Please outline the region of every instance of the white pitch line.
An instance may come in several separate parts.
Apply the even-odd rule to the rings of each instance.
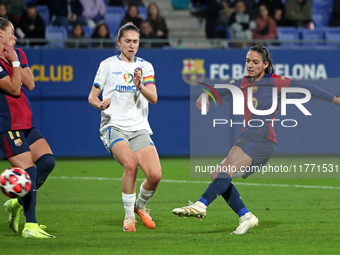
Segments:
[[[234,182],[233,181],[234,184],[239,185],[250,186],[281,187],[305,188],[312,189],[323,189],[340,190],[340,187],[328,186],[322,186],[302,185],[298,185],[280,184],[276,184],[256,183]],[[97,177],[83,177],[75,176],[71,177],[65,176],[50,176],[49,179],[69,179],[84,180],[88,180],[109,181],[121,181],[121,178],[117,178]],[[206,181],[176,180],[162,179],[161,182],[172,183],[178,183],[205,184],[209,184],[212,182],[210,181]],[[138,181],[142,181],[145,179],[140,178],[136,180]]]

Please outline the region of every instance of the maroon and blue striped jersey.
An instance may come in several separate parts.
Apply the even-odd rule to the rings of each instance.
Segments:
[[[305,83],[301,81],[291,80],[290,78],[274,74],[270,74],[266,73],[260,81],[250,82],[247,76],[235,81],[231,84],[238,87],[242,90],[244,98],[244,120],[245,120],[241,135],[249,132],[257,134],[267,138],[277,143],[277,138],[274,129],[274,124],[281,100],[281,89],[285,87],[295,87],[307,89],[312,95],[331,102],[335,96],[330,93],[317,87]],[[257,115],[251,112],[248,106],[248,88],[252,88],[252,100],[253,107],[257,110],[266,110],[271,109],[273,102],[273,88],[277,87],[278,101],[277,108],[271,114],[265,115]],[[252,119],[256,124],[263,121],[264,125],[247,125]],[[230,94],[230,91],[225,90],[218,94],[223,95]]]
[[[21,92],[19,97],[15,97],[5,94],[4,91],[0,90],[0,132],[15,130],[28,129],[34,126],[32,119],[32,114],[31,105],[28,98],[25,93],[22,87]],[[0,79],[1,79],[7,76],[12,76],[13,70],[11,64],[7,63],[0,59]],[[21,49],[15,48],[22,69],[28,66],[27,59],[25,53]]]

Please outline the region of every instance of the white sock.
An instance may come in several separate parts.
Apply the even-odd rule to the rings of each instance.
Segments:
[[[140,192],[136,201],[136,208],[139,209],[144,209],[147,203],[155,193],[156,192],[152,190],[148,190],[144,189],[142,185],[140,187]]]
[[[134,207],[136,199],[136,194],[128,194],[122,193],[122,198],[124,206],[125,214],[125,218],[133,217],[135,216],[134,211]]]

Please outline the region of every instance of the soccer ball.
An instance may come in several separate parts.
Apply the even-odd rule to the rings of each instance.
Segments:
[[[27,172],[20,168],[16,167],[12,167],[12,168],[4,170],[2,174],[0,176],[0,187],[2,192],[7,196],[11,198],[23,197],[24,196],[30,191],[31,184],[31,180],[29,175]]]

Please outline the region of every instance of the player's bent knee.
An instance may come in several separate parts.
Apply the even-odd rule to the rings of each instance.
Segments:
[[[135,162],[129,162],[125,164],[124,165],[124,169],[127,174],[133,176],[131,175],[135,175],[137,174],[138,164]]]
[[[48,171],[51,172],[54,168],[56,163],[55,158],[53,154],[45,154],[39,158],[36,162],[36,166],[38,167],[42,167],[47,170],[44,171]]]
[[[156,173],[148,176],[147,178],[148,182],[154,185],[157,185],[161,180],[161,178],[162,176],[160,172],[158,173]]]

